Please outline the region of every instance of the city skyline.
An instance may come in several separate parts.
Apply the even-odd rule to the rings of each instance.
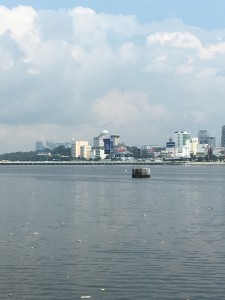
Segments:
[[[29,150],[33,148],[33,142],[38,136],[53,137],[56,141],[69,140],[74,137],[91,141],[96,134],[106,128],[113,133],[120,133],[125,144],[151,144],[164,145],[174,131],[183,129],[191,132],[192,136],[197,136],[198,130],[207,129],[211,136],[215,136],[218,144],[221,137],[221,129],[225,122],[224,118],[225,104],[223,97],[225,93],[225,21],[223,15],[225,4],[223,0],[209,1],[183,1],[143,0],[105,1],[101,0],[53,1],[40,1],[33,3],[27,0],[13,1],[0,1],[0,74],[1,78],[0,95],[1,110],[0,115],[0,153]]]
[[[198,140],[198,144],[208,144],[210,147],[215,148],[224,147],[224,145],[220,145],[222,140],[225,140],[224,135],[225,129],[224,131],[225,125],[222,127],[220,140],[216,142],[216,137],[211,136],[208,130],[204,129],[198,130],[197,136],[194,136],[189,132],[185,130],[180,130],[174,131],[162,145],[159,145],[155,143],[145,143],[141,145],[135,144],[135,143],[131,145],[126,143],[122,140],[121,142],[121,137],[119,134],[115,134],[105,129],[97,135],[93,137],[91,141],[88,140],[83,137],[83,140],[88,143],[88,145],[94,148],[104,147],[104,141],[103,143],[104,138],[110,138],[114,145],[124,145],[130,147],[139,147],[141,148],[146,146],[165,147],[175,147],[175,142],[177,139],[177,134],[188,134],[190,139]],[[70,142],[68,141],[64,141],[60,142],[53,139],[43,138],[37,138],[36,141],[36,150],[42,150],[45,148],[49,148],[52,149],[60,145],[65,145],[63,146],[68,147],[74,142],[81,142],[75,138],[72,138]],[[37,145],[42,148],[41,149],[37,149]],[[99,138],[101,141],[101,145],[99,145]]]

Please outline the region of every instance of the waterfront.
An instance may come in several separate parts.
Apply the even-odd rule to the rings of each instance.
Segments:
[[[61,165],[48,166],[13,166],[1,166],[0,173],[1,206],[0,215],[1,224],[0,231],[1,262],[0,279],[0,298],[23,299],[80,299],[85,296],[92,299],[123,300],[150,299],[224,299],[225,256],[224,252],[225,244],[224,232],[225,226],[225,167],[219,166],[151,166],[152,179],[131,179],[131,165],[65,166]]]
[[[188,165],[197,166],[201,165],[206,166],[217,166],[217,165],[221,166],[225,166],[225,162],[223,161],[207,161],[197,162],[181,160],[160,160],[162,159],[154,160],[155,159],[150,160],[146,159],[130,160],[114,160],[106,159],[104,160],[86,160],[64,161],[57,161],[53,160],[47,161],[18,161],[0,160],[0,165],[12,166],[15,165],[40,165],[44,166],[53,165],[58,165],[58,166],[62,165],[73,166],[71,165],[77,166],[82,165],[80,166],[93,165],[91,166],[100,165],[114,165],[112,166],[119,165],[136,165],[134,166],[141,165],[147,165],[151,166],[156,165]]]

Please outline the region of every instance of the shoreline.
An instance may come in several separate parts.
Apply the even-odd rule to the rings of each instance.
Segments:
[[[155,165],[168,166],[166,165],[173,166],[181,165],[190,166],[225,166],[225,162],[190,162],[168,161],[117,161],[110,161],[103,160],[99,161],[0,161],[0,165],[9,165],[7,166],[14,165],[63,165],[84,165],[82,166],[91,165],[135,165],[144,166],[149,165],[147,166]]]

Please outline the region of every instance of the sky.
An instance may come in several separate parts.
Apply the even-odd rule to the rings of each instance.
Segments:
[[[225,122],[225,20],[223,15],[225,8],[225,0],[106,0],[22,1],[0,1],[0,153],[19,151],[35,151],[35,140],[66,142],[72,139],[93,141],[93,137],[99,135],[102,130],[107,130],[113,134],[119,134],[121,141],[130,146],[154,145],[165,146],[166,141],[173,136],[174,131],[183,130],[190,132],[192,138],[197,136],[199,130],[207,129],[210,135],[216,138],[219,147],[222,126]]]

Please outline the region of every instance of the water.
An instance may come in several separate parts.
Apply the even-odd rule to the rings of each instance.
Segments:
[[[225,170],[223,166],[212,167],[200,166],[151,166],[152,179],[131,179],[131,166],[0,166],[0,299],[30,299],[53,300],[86,299],[128,300],[147,299],[225,299],[225,184]]]

